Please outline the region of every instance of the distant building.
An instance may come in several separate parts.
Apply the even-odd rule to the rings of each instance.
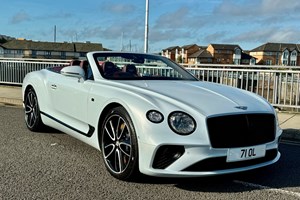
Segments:
[[[192,45],[186,45],[181,47],[181,51],[179,51],[180,58],[182,63],[188,63],[189,61],[189,57],[200,50],[201,47],[195,44],[190,44]]]
[[[256,58],[257,60],[257,64],[266,65],[274,65],[295,66],[299,66],[300,62],[300,45],[298,44],[282,43],[266,43],[250,51],[250,55]]]
[[[0,45],[0,57],[21,58],[29,58],[52,59],[75,59],[73,58],[79,59],[85,57],[86,53],[92,51],[100,51],[104,50],[101,43],[90,43],[92,42],[81,43],[77,42],[73,43],[63,42],[64,43],[54,42],[43,42],[20,39],[15,40],[11,40],[5,43]]]
[[[214,59],[213,58],[213,63],[216,64],[237,64],[237,65],[241,64],[241,58],[242,50],[239,45],[231,44],[210,44],[207,49],[212,55]]]
[[[171,59],[179,63],[190,64],[234,64],[241,65],[239,64],[250,65],[254,65],[256,60],[255,58],[244,52],[238,45],[230,44],[211,44],[208,46],[199,46],[195,44],[190,45],[186,45],[181,47],[177,46],[170,47],[162,50],[162,55]]]
[[[166,57],[176,62],[181,63],[190,63],[191,59],[190,60],[190,56],[201,50],[203,48],[207,48],[205,47],[199,46],[195,44],[190,44],[192,45],[185,45],[181,47],[177,46],[168,47],[168,48],[162,50],[161,54]]]
[[[206,50],[206,48],[204,49],[200,49],[196,52],[188,57],[188,63],[191,64],[211,64],[213,60],[213,58],[210,52]]]
[[[162,50],[161,55],[170,59],[174,61],[177,61],[178,55],[178,49],[180,49],[180,47],[178,46],[173,46]]]

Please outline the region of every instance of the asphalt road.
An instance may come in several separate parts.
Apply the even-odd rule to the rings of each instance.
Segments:
[[[99,152],[95,149],[65,134],[54,131],[49,131],[45,133],[32,133],[24,126],[23,108],[0,106],[0,199],[97,199],[189,199],[256,199],[300,199],[300,146],[296,144],[280,144],[282,159],[274,165],[249,172],[223,176],[187,179],[166,179],[141,176],[137,182],[124,182],[113,178],[106,171]]]

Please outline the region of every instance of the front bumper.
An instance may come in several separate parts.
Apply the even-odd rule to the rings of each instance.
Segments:
[[[173,161],[167,166],[162,169],[157,167],[153,164],[155,160],[156,154],[159,147],[152,145],[144,143],[140,144],[139,168],[141,173],[146,174],[151,176],[168,177],[196,177],[217,175],[240,172],[258,168],[270,165],[278,161],[281,155],[278,151],[278,138],[273,142],[266,144],[266,153],[265,157],[248,160],[244,161],[234,162],[226,162],[228,148],[218,149],[213,148],[209,146],[181,145],[184,147],[184,151],[182,155],[178,158]],[[167,144],[171,147],[173,145]]]

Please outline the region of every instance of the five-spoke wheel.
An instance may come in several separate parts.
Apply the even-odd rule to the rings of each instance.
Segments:
[[[133,125],[129,116],[125,109],[121,107],[113,108],[106,117],[103,124],[101,132],[101,143],[102,153],[105,163],[106,167],[111,174],[115,177],[122,180],[128,180],[132,178],[134,174],[137,170],[137,142],[135,133]]]

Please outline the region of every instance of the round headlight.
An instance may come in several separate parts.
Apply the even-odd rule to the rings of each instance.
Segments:
[[[196,123],[194,119],[189,115],[183,112],[176,111],[171,113],[168,118],[168,122],[171,129],[176,133],[182,135],[188,135],[194,132],[196,128]]]
[[[159,123],[163,121],[164,119],[163,115],[158,111],[154,110],[151,110],[147,112],[146,116],[148,120],[154,123]]]

